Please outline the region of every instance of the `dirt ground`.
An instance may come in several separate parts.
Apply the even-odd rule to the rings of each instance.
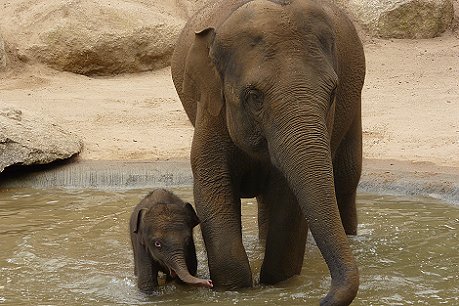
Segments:
[[[14,71],[10,71],[0,76],[0,101],[2,105],[8,105],[48,116],[53,122],[78,135],[84,142],[84,149],[79,158],[85,160],[167,160],[188,159],[192,139],[193,129],[184,112],[173,85],[169,68],[151,72],[103,78],[95,78],[54,71],[42,66],[28,66]],[[438,38],[426,40],[387,40],[367,39],[365,43],[367,74],[363,94],[363,116],[364,158],[369,159],[388,159],[418,162],[431,162],[440,166],[459,167],[459,40],[453,33],[449,32]]]

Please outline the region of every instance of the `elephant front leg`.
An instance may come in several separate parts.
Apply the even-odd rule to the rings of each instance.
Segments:
[[[145,293],[150,294],[158,287],[158,281],[157,279],[159,268],[158,264],[154,261],[147,249],[143,245],[138,244],[135,248],[134,254],[135,258],[135,263],[137,278],[137,283],[139,290]]]
[[[207,252],[210,273],[210,277],[216,289],[232,290],[252,286],[252,276],[247,255],[242,242],[242,234],[240,214],[240,199],[235,197],[235,195],[220,183],[215,182],[204,184],[199,178],[195,178],[194,190],[195,198],[195,203],[198,215],[201,221],[201,228],[203,237]]]
[[[186,263],[188,270],[191,275],[196,276],[197,270],[197,258],[195,246],[193,239],[185,248],[185,257]]]
[[[287,279],[295,275],[300,274],[302,268],[304,256],[308,227],[297,201],[284,179],[279,173],[276,177],[272,177],[264,193],[257,198],[265,205],[269,207],[269,224],[267,237],[266,241],[265,256],[261,270],[260,282],[266,284],[273,284]]]

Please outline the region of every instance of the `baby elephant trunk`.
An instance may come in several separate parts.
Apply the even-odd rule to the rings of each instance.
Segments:
[[[187,272],[183,273],[180,272],[182,271],[178,271],[177,274],[180,279],[184,282],[191,285],[199,286],[209,288],[213,288],[213,284],[211,280],[202,279],[195,277],[191,275]]]
[[[198,278],[190,274],[187,268],[185,261],[181,259],[173,262],[175,263],[170,266],[171,270],[177,274],[177,275],[183,282],[191,285],[204,287],[209,288],[213,288],[213,284],[211,280],[203,279]]]

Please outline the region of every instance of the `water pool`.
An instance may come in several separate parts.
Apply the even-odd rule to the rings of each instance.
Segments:
[[[327,268],[317,248],[309,236],[302,274],[275,286],[262,286],[257,283],[253,289],[230,292],[218,292],[171,283],[163,284],[153,296],[145,296],[137,290],[128,230],[128,221],[131,210],[149,190],[137,189],[118,191],[55,189],[42,190],[21,188],[0,190],[0,304],[9,305],[196,305],[210,304],[231,305],[237,304],[252,305],[317,305],[329,288],[329,278]],[[349,238],[360,268],[361,286],[353,305],[459,305],[459,207],[428,198],[405,198],[361,193],[358,197],[359,235]],[[263,249],[259,246],[256,221],[256,201],[248,199],[243,201],[243,238],[256,281],[263,256]],[[195,233],[199,264],[198,276],[208,277],[206,257],[199,229]],[[192,202],[192,194],[190,188],[171,188],[181,197]]]

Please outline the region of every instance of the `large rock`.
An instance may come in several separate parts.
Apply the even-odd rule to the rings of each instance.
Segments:
[[[0,34],[0,71],[4,70],[6,68],[7,62],[7,57],[2,36]]]
[[[369,31],[371,35],[378,36],[384,38],[431,38],[439,35],[447,29],[451,24],[454,14],[454,12],[452,0],[349,0],[345,6],[352,11],[357,18]],[[347,2],[342,0],[338,2]]]
[[[46,164],[58,160],[67,159],[80,152],[83,146],[81,141],[74,135],[67,132],[54,124],[49,123],[41,117],[34,117],[17,109],[9,107],[1,107],[0,112],[0,173],[7,167],[14,165],[23,165]]]
[[[5,28],[5,39],[15,47],[20,59],[27,61],[37,60],[57,69],[88,75],[103,75],[151,70],[161,68],[170,64],[170,58],[178,35],[185,22],[186,12],[179,11],[174,15],[173,7],[166,3],[176,1],[118,0],[76,0],[72,1],[56,0],[19,0],[8,2],[3,8],[0,18],[0,28]]]

